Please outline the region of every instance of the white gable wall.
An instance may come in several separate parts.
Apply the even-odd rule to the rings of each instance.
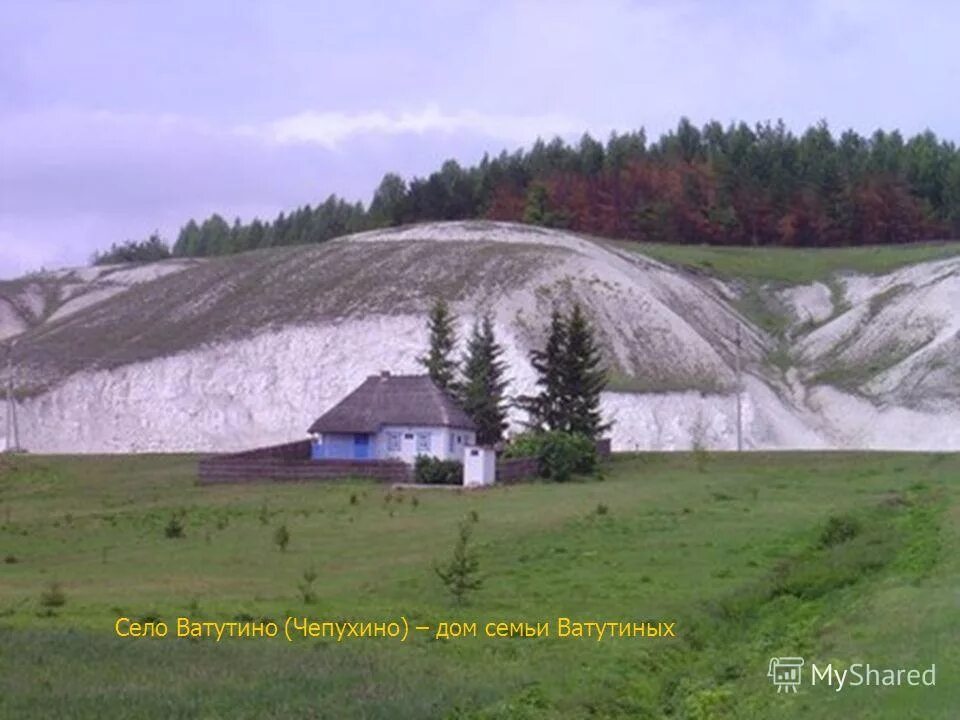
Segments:
[[[374,436],[372,452],[374,457],[388,459],[395,458],[413,464],[418,454],[428,455],[445,460],[463,460],[464,447],[475,443],[475,431],[437,426],[418,426],[384,425],[379,433]]]

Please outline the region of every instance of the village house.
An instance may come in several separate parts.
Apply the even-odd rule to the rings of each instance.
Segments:
[[[394,375],[384,372],[379,375],[369,376],[362,384],[314,422],[309,431],[312,437],[312,459],[398,459],[412,464],[419,454],[446,460],[464,460],[464,447],[475,445],[476,425],[455,401],[426,375]]]

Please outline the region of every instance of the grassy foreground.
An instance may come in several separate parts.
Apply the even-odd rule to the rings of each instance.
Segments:
[[[785,453],[734,455],[655,454],[620,458],[607,466],[605,479],[557,485],[536,484],[474,493],[393,491],[368,483],[196,487],[193,458],[172,456],[0,458],[0,718],[612,718],[954,718],[960,703],[960,602],[960,456],[919,454]],[[178,615],[206,622],[301,616],[322,620],[388,621],[402,616],[425,626],[452,619],[478,623],[480,636],[447,640],[416,632],[405,644],[392,639],[313,639],[290,643],[282,638],[173,638]],[[788,654],[839,669],[858,661],[878,667],[937,667],[937,687],[847,688],[803,685],[797,695],[778,695],[766,675],[769,658]],[[432,566],[449,557],[459,521],[471,512],[483,585],[462,608],[451,603]],[[677,639],[556,638],[557,616],[584,621],[676,621]],[[551,637],[531,639],[483,637],[486,621],[551,622]],[[118,616],[169,622],[172,631],[166,639],[116,638],[113,625]],[[306,603],[299,586],[308,569],[315,569],[314,599]],[[165,530],[174,515],[182,522],[183,537],[169,539]],[[286,551],[273,541],[281,524],[290,532]]]

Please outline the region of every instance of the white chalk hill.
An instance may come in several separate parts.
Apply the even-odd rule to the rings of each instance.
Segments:
[[[911,265],[884,276],[845,275],[823,284],[766,289],[766,299],[787,310],[784,332],[774,338],[743,313],[740,284],[658,262],[615,244],[530,226],[476,221],[426,224],[354,235],[318,245],[256,251],[228,257],[46,272],[0,283],[0,339],[13,340],[22,443],[34,452],[218,451],[301,439],[312,421],[370,374],[385,370],[413,374],[426,344],[425,316],[435,296],[446,296],[460,317],[463,337],[478,312],[490,312],[509,361],[512,394],[530,392],[534,378],[527,353],[541,343],[552,306],[580,301],[597,326],[611,371],[604,404],[615,449],[734,448],[736,433],[735,327],[743,327],[743,429],[746,448],[959,449],[960,441],[960,258]]]

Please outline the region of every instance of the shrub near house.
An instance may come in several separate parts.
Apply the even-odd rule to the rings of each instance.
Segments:
[[[420,454],[416,459],[414,470],[414,479],[416,483],[429,484],[460,485],[463,481],[463,463],[456,460],[443,460]]]
[[[595,470],[597,462],[597,450],[595,442],[585,435],[556,431],[538,432],[534,431],[515,436],[504,452],[504,458],[519,458],[532,457],[538,460],[538,472],[541,477],[564,483],[575,473],[588,474]]]

